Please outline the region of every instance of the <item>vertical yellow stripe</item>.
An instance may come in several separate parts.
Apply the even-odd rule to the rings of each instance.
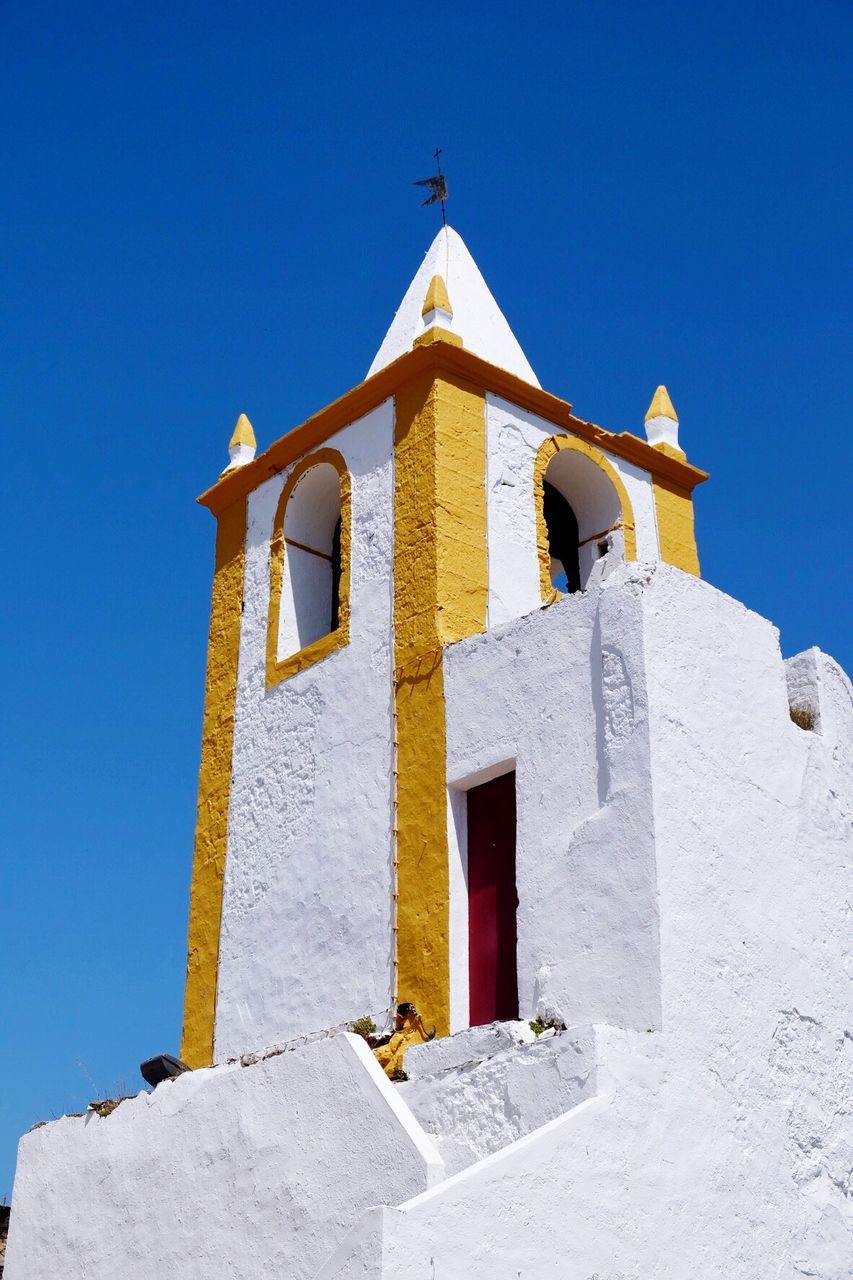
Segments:
[[[394,572],[395,707],[397,747],[397,1000],[413,1000],[443,1036],[450,1030],[449,883],[446,788],[446,725],[441,646],[485,629],[487,593],[485,466],[485,401],[482,393],[452,378],[426,375],[403,388],[396,398],[395,461],[396,474]]]
[[[193,1068],[209,1065],[213,1060],[214,1030],[218,956],[227,837],[245,552],[246,498],[227,508],[218,519],[209,639],[195,843],[191,889],[187,971],[181,1057]]]
[[[487,599],[486,455],[485,400],[483,393],[459,380],[443,376],[435,382],[436,462],[437,614],[439,639],[445,645],[486,630]]]
[[[655,477],[654,492],[661,560],[700,577],[700,569],[695,537],[692,494],[669,482]]]

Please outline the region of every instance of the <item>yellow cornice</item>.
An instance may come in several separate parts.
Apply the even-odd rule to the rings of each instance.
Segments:
[[[415,347],[274,442],[251,462],[227,472],[197,499],[216,515],[304,454],[319,445],[344,426],[360,418],[426,371],[460,376],[487,393],[497,395],[609,453],[622,458],[689,493],[709,476],[707,472],[665,453],[629,432],[613,433],[573,415],[569,403],[484,360],[468,350],[442,340]]]

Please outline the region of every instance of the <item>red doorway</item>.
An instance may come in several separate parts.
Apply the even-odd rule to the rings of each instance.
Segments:
[[[470,1026],[518,1018],[517,966],[516,951],[517,936],[516,913],[518,904],[515,861],[516,827],[515,771],[500,776],[467,792],[469,963],[469,992]]]

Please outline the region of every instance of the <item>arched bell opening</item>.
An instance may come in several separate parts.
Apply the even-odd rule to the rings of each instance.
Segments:
[[[581,590],[579,550],[579,530],[577,518],[570,504],[553,484],[546,479],[543,483],[543,509],[548,537],[549,566],[551,583],[554,588],[565,593],[572,593]]]
[[[630,511],[626,512],[627,499],[603,465],[581,447],[574,447],[558,437],[548,442],[542,460],[545,465],[541,472],[542,537],[547,547],[539,547],[547,568],[547,576],[543,571],[543,592],[549,588],[562,593],[572,593],[585,589],[594,565],[603,556],[611,553],[624,555],[625,541],[615,533],[628,524],[633,530],[633,520]]]
[[[350,480],[344,459],[336,450],[323,449],[299,462],[284,485],[274,520],[270,562],[270,608],[267,633],[267,682],[269,686],[325,656],[349,641]]]

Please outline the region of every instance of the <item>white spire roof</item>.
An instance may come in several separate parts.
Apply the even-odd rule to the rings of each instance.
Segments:
[[[438,323],[459,337],[465,349],[539,387],[538,380],[462,239],[449,227],[443,227],[434,239],[406,293],[367,374],[370,377],[412,348],[416,340],[432,323]],[[443,280],[452,310],[452,319],[445,313],[436,321],[434,312],[423,313],[425,300],[432,281],[437,276]]]

